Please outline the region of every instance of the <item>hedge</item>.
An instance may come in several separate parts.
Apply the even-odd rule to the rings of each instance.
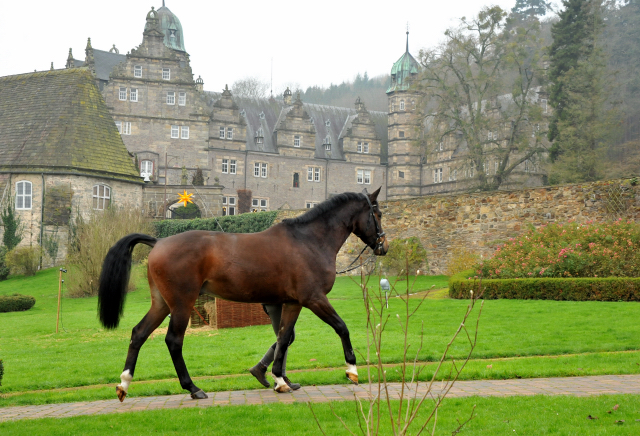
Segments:
[[[640,278],[610,277],[606,278],[526,278],[504,279],[482,279],[481,284],[484,299],[528,299],[578,301],[640,301]],[[480,284],[478,279],[474,279],[473,271],[466,271],[449,278],[449,294],[450,298],[463,299],[469,298],[469,291],[474,290],[477,294]]]
[[[221,227],[224,232],[235,233],[251,233],[263,231],[270,227],[273,223],[277,215],[277,211],[248,213],[232,216],[227,216],[215,218],[184,220],[168,220],[158,221],[153,223],[157,237],[162,238],[170,236],[190,230],[198,230],[221,231]]]
[[[7,312],[23,311],[28,310],[33,307],[36,301],[34,297],[30,296],[23,295],[17,294],[12,294],[14,295],[0,296],[0,313]]]

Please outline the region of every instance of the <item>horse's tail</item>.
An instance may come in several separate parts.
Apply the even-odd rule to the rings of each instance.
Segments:
[[[123,312],[124,305],[130,274],[133,247],[139,243],[143,243],[151,247],[155,246],[157,239],[151,236],[136,233],[125,236],[121,239],[110,249],[105,258],[100,276],[98,296],[98,313],[101,324],[108,329],[113,329],[117,327]]]

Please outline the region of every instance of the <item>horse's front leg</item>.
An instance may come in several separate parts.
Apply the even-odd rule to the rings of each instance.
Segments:
[[[347,365],[346,376],[353,383],[358,384],[358,375],[356,365],[356,358],[351,344],[349,332],[345,323],[340,317],[327,299],[326,295],[322,295],[321,297],[309,302],[306,306],[308,308],[322,320],[326,323],[331,326],[341,339],[343,347],[345,359]]]
[[[291,388],[288,386],[283,377],[283,361],[293,333],[295,324],[302,308],[301,304],[288,303],[283,304],[281,317],[276,346],[274,362],[272,368],[272,373],[276,383],[274,390],[280,393],[290,392]]]

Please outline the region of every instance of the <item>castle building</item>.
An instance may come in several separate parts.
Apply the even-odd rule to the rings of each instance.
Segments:
[[[166,212],[166,195],[159,194],[161,188],[188,187],[196,171],[202,170],[206,185],[220,186],[222,190],[221,209],[210,213],[235,214],[248,211],[310,208],[335,194],[343,192],[382,187],[380,199],[407,197],[468,189],[473,186],[473,173],[468,171],[465,179],[462,168],[466,165],[463,147],[453,141],[444,148],[418,147],[421,129],[415,115],[419,97],[410,84],[419,78],[420,65],[409,52],[408,38],[405,52],[392,67],[390,85],[387,91],[389,105],[388,112],[369,111],[359,97],[352,109],[305,103],[288,88],[280,100],[235,97],[227,87],[219,93],[206,92],[202,78],[194,79],[185,45],[184,33],[178,18],[164,5],[157,10],[153,9],[147,14],[141,44],[123,56],[115,47],[108,51],[94,49],[88,39],[84,61],[74,59],[70,49],[66,67],[86,67],[92,72],[128,150],[136,156],[140,174],[147,182],[145,189],[145,208],[153,217],[162,218]]]

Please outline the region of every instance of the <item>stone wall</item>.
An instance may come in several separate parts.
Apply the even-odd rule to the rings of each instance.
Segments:
[[[622,218],[636,220],[640,217],[640,186],[633,186],[629,180],[619,180],[510,191],[434,196],[402,200],[384,201],[380,203],[383,214],[383,228],[390,240],[415,236],[419,237],[428,254],[429,274],[444,274],[454,250],[458,248],[470,250],[485,257],[491,256],[498,245],[530,228],[552,223],[604,221]],[[364,245],[352,234],[343,247],[338,257],[338,268],[348,265]],[[281,211],[275,222],[298,215],[305,211]]]

